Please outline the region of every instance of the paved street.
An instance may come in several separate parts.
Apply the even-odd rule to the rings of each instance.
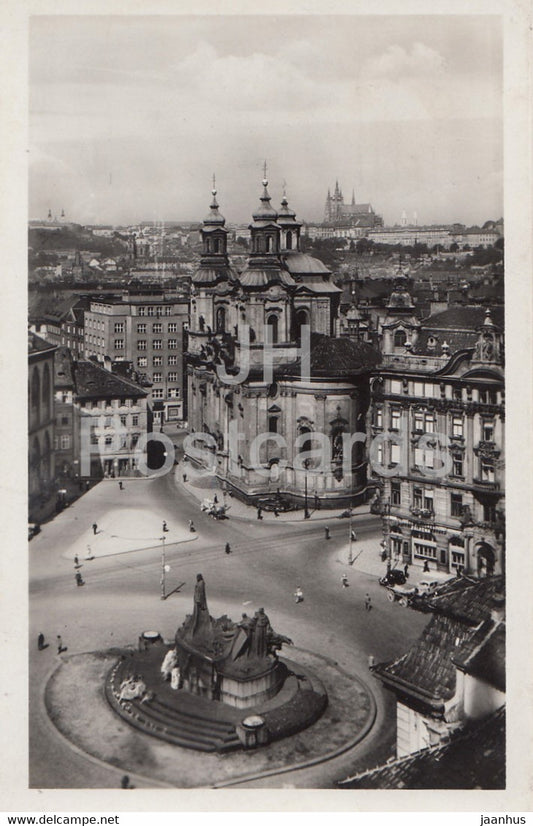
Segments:
[[[357,765],[372,765],[390,755],[395,735],[394,703],[368,672],[368,655],[380,660],[395,657],[417,637],[426,621],[424,616],[389,603],[378,583],[380,522],[367,512],[354,515],[353,526],[358,534],[353,553],[359,555],[354,567],[348,567],[348,519],[328,518],[331,540],[325,541],[322,520],[291,521],[258,521],[252,508],[249,519],[239,515],[219,523],[200,511],[197,497],[171,473],[158,479],[127,481],[122,492],[115,481],[103,481],[47,525],[30,544],[30,715],[31,731],[30,784],[43,787],[118,787],[121,769],[107,767],[76,752],[60,737],[47,718],[41,697],[47,676],[58,662],[55,639],[60,633],[69,654],[135,643],[141,630],[155,629],[170,639],[191,607],[196,572],[204,573],[211,615],[227,614],[235,619],[264,605],[275,629],[293,638],[295,645],[335,659],[342,668],[363,678],[377,697],[378,717],[370,736],[353,751],[328,763],[280,777],[255,781],[253,785],[327,787]],[[102,533],[93,536],[94,560],[79,559],[85,586],[76,587],[72,550],[85,545],[94,521]],[[164,601],[160,600],[161,546],[159,539],[162,518],[172,531],[166,544],[166,560],[171,569],[166,576],[167,593],[181,585],[181,589]],[[305,601],[297,606],[292,595],[298,584],[304,589]],[[50,647],[38,653],[36,641],[42,631]],[[98,554],[98,543],[114,545],[115,551]],[[188,521],[193,518],[197,531],[193,537],[188,532]],[[365,612],[365,594],[371,595],[373,609]],[[350,587],[342,589],[341,574],[348,573]],[[139,550],[130,550],[134,537],[139,537]],[[233,553],[223,553],[227,540]],[[150,785],[140,777],[136,785]]]

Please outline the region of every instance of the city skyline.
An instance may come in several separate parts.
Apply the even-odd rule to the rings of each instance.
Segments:
[[[42,218],[51,210],[79,223],[131,224],[142,220],[200,221],[206,212],[215,171],[221,209],[229,223],[247,223],[257,202],[266,157],[273,205],[281,201],[284,181],[289,201],[301,220],[321,221],[327,189],[338,179],[348,202],[354,189],[357,202],[370,202],[389,225],[400,221],[403,212],[417,213],[419,223],[479,223],[503,215],[502,177],[501,30],[498,18],[491,16],[375,17],[365,16],[290,16],[142,17],[32,17],[30,28],[30,218]]]

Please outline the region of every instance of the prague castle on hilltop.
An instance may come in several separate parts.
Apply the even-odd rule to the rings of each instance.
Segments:
[[[365,203],[359,204],[355,202],[355,193],[352,191],[352,199],[350,204],[345,204],[343,193],[339,186],[338,181],[336,181],[335,188],[332,196],[329,189],[326,200],[324,214],[324,223],[337,226],[345,226],[358,227],[372,229],[376,227],[383,226],[383,218],[375,213],[370,203]]]

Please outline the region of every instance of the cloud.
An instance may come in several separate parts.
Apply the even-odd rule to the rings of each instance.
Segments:
[[[372,58],[367,62],[366,70],[373,75],[395,77],[393,78],[442,73],[447,67],[447,61],[438,51],[420,42],[415,42],[410,50],[400,45],[391,45],[381,54]]]

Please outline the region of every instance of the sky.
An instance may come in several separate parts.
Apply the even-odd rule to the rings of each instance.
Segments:
[[[410,221],[416,211],[418,223],[461,222],[471,226],[503,215],[502,41],[500,17],[487,15],[368,16],[364,15],[33,16],[30,21],[30,148],[29,213],[34,220],[65,209],[66,219],[81,223],[131,224],[142,220],[201,220],[209,210],[212,175],[216,174],[219,204],[228,222],[248,222],[258,202],[265,159],[273,206],[280,203],[285,185],[289,203],[301,220],[321,221],[327,192],[338,180],[346,201],[369,202],[389,225],[400,221],[404,209]]]

